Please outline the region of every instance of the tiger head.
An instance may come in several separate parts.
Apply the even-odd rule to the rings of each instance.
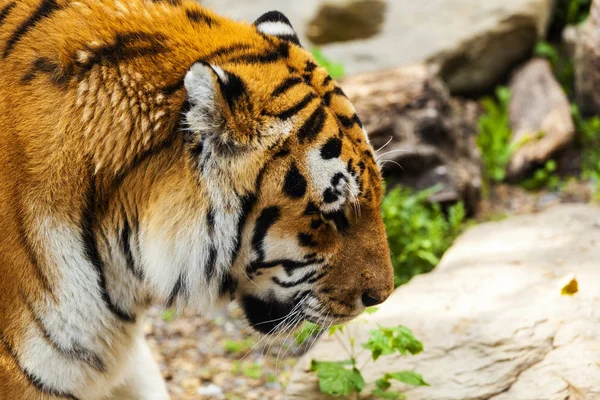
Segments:
[[[393,274],[384,226],[380,214],[382,195],[381,175],[367,136],[352,105],[324,68],[319,67],[312,55],[298,45],[298,39],[287,19],[281,13],[271,12],[260,18],[254,26],[270,45],[261,55],[243,54],[222,63],[199,62],[193,65],[185,79],[189,105],[186,111],[186,144],[195,164],[209,186],[228,186],[233,199],[241,193],[253,193],[242,197],[240,211],[243,224],[239,231],[239,248],[229,280],[238,283],[230,290],[239,300],[250,324],[259,331],[269,333],[306,319],[319,324],[341,323],[356,317],[367,307],[382,303],[393,290]]]

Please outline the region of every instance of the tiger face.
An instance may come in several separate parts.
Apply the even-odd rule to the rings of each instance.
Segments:
[[[382,303],[393,290],[393,274],[384,226],[379,212],[382,196],[380,172],[367,136],[355,111],[343,92],[307,51],[298,46],[298,40],[288,20],[281,14],[272,11],[253,24],[271,45],[265,56],[246,55],[216,63],[199,62],[193,65],[185,79],[189,105],[186,111],[186,148],[193,166],[209,186],[228,186],[232,189],[231,198],[239,197],[239,192],[251,192],[236,206],[243,222],[238,228],[239,248],[233,261],[233,270],[226,280],[234,285],[227,290],[238,299],[251,325],[260,332],[269,333],[293,326],[304,319],[323,325],[345,322],[357,316],[367,307]],[[242,187],[249,181],[253,187]]]

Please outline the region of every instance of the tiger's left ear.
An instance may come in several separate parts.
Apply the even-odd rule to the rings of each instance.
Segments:
[[[259,32],[268,35],[275,36],[281,39],[295,44],[301,47],[300,41],[296,33],[289,20],[285,15],[278,11],[271,11],[264,14],[254,22],[254,25]]]

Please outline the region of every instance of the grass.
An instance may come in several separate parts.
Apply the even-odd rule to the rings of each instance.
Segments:
[[[415,192],[407,188],[398,187],[391,190],[383,200],[382,213],[388,236],[388,240],[395,272],[395,284],[400,285],[406,283],[415,275],[431,271],[439,262],[442,256],[451,245],[456,237],[462,230],[465,224],[465,210],[461,202],[448,209],[447,215],[443,212],[439,204],[431,204],[427,198],[440,189],[436,187],[420,192]]]
[[[479,133],[477,137],[476,141],[481,153],[485,187],[487,188],[490,184],[504,180],[507,166],[514,151],[514,146],[510,144],[512,133],[510,127],[508,108],[510,99],[510,92],[508,88],[500,86],[496,90],[495,97],[484,97],[481,102],[485,112],[479,117],[478,122]]]
[[[597,201],[600,201],[600,116],[595,116],[588,118],[584,118],[581,114],[577,106],[573,105],[571,110],[577,133],[576,137],[577,143],[582,152],[581,169],[581,179],[590,180],[594,187],[594,196]]]

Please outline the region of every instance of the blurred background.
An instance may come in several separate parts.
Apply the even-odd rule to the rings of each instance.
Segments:
[[[200,317],[155,309],[147,325],[147,335],[163,368],[173,399],[284,399],[316,399],[328,399],[333,394],[359,398],[459,399],[600,399],[600,351],[592,339],[600,337],[600,318],[590,310],[600,310],[597,264],[600,217],[596,204],[600,197],[600,2],[580,0],[202,0],[205,5],[223,15],[250,22],[273,8],[287,14],[306,48],[339,80],[363,121],[383,167],[388,193],[382,206],[399,290],[382,309],[365,318],[365,323],[328,333],[308,324],[297,332],[266,339],[252,333],[234,305],[222,313]],[[349,360],[344,365],[318,364],[319,360]],[[371,328],[385,325],[397,330],[370,332]],[[388,359],[369,363],[377,351]]]

